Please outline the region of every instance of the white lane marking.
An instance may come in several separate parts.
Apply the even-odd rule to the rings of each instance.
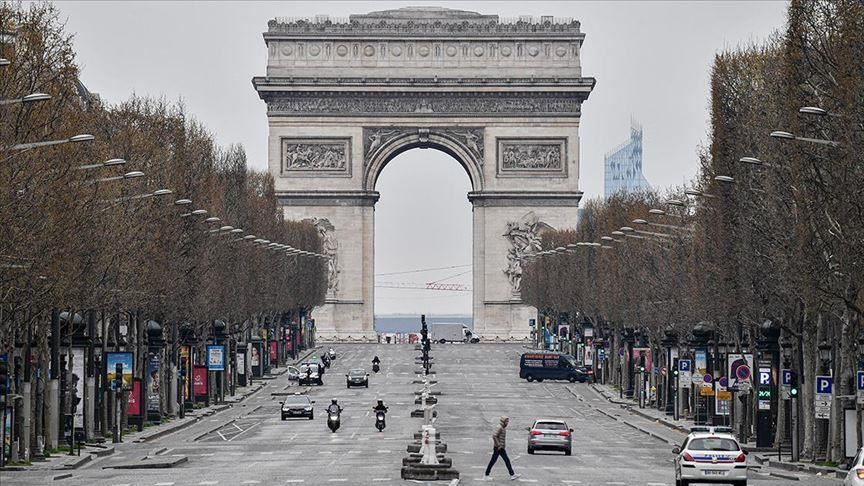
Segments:
[[[626,486],[626,483],[622,482],[606,482],[607,485],[615,485]]]
[[[562,480],[562,483],[567,484],[582,484],[582,482],[578,480]]]
[[[302,479],[290,479],[285,481],[287,482],[285,483],[302,483],[306,480]]]
[[[215,455],[215,453],[203,453],[199,455],[203,457],[209,457]]]
[[[333,452],[331,451],[320,451],[319,454],[333,454]]]
[[[245,480],[241,483],[244,484],[260,484],[260,481],[256,480]]]
[[[227,439],[221,432],[217,431],[217,434],[221,437],[223,441],[227,441]]]
[[[329,479],[328,482],[347,482],[347,478],[331,478],[333,479]]]
[[[218,481],[201,481],[203,482],[199,482],[198,485],[203,486],[211,485],[215,485],[218,484]]]
[[[276,452],[274,451],[263,451],[259,453],[263,455],[272,455]]]
[[[389,450],[377,450],[378,453],[391,453],[391,451]]]
[[[154,486],[172,486],[176,483],[172,482],[158,482],[160,483],[155,483]]]

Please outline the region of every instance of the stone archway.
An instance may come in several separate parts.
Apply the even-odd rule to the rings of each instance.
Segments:
[[[486,338],[524,338],[529,332],[527,321],[537,312],[520,301],[521,257],[538,249],[538,235],[544,228],[574,225],[579,201],[579,128],[581,105],[594,87],[595,79],[582,77],[579,51],[584,38],[577,21],[557,21],[550,17],[503,22],[495,15],[436,8],[406,8],[351,16],[347,22],[321,17],[303,20],[272,20],[264,37],[268,47],[267,76],[253,78],[255,88],[266,103],[270,129],[269,141],[270,167],[287,218],[312,220],[319,228],[331,258],[330,283],[326,305],[314,312],[320,338],[373,338],[374,300],[373,264],[375,184],[384,166],[398,154],[415,147],[440,149],[454,157],[468,173],[473,189],[467,196],[473,205],[474,320],[476,333]]]

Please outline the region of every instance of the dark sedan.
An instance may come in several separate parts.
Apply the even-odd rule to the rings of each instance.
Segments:
[[[367,372],[363,369],[352,369],[346,374],[347,384],[348,389],[353,386],[364,386],[368,389],[369,383],[369,376]]]

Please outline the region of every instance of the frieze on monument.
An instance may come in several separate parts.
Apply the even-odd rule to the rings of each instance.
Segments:
[[[580,115],[581,102],[578,96],[546,93],[472,93],[460,94],[443,92],[418,94],[404,93],[383,93],[379,94],[334,92],[324,93],[296,93],[272,95],[266,95],[268,114],[273,115],[329,114],[342,116],[356,114],[481,114],[485,116],[511,114],[522,116],[529,114]]]
[[[268,33],[299,34],[385,34],[407,36],[418,34],[450,36],[468,33],[475,35],[491,36],[537,34],[581,34],[579,21],[569,18],[560,19],[549,16],[536,17],[524,16],[514,19],[506,19],[502,21],[498,15],[486,15],[470,11],[432,7],[407,7],[403,8],[353,15],[347,18],[331,18],[327,16],[317,16],[313,18],[276,18],[268,22]]]
[[[537,174],[566,175],[566,138],[498,138],[497,142],[498,158],[498,169],[500,175]]]
[[[350,174],[350,139],[346,138],[327,139],[323,138],[282,138],[282,162],[281,166],[283,174],[300,173],[313,173],[318,176],[323,173]]]

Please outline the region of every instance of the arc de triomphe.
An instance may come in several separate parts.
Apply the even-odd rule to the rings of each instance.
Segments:
[[[450,154],[466,169],[473,190],[467,195],[473,206],[473,310],[476,333],[486,338],[523,338],[529,333],[528,321],[537,311],[520,301],[521,257],[538,249],[538,236],[545,227],[574,227],[579,200],[579,128],[581,105],[593,88],[596,80],[581,76],[580,49],[584,38],[578,21],[523,17],[509,21],[473,12],[436,8],[405,8],[352,16],[346,21],[319,16],[312,19],[275,19],[263,35],[269,52],[266,76],[253,78],[254,87],[266,103],[269,126],[269,165],[286,218],[312,220],[319,226],[330,261],[330,279],[326,304],[314,312],[319,338],[373,338],[374,277],[374,206],[379,197],[374,185],[383,168],[395,155],[413,148],[434,148]]]

